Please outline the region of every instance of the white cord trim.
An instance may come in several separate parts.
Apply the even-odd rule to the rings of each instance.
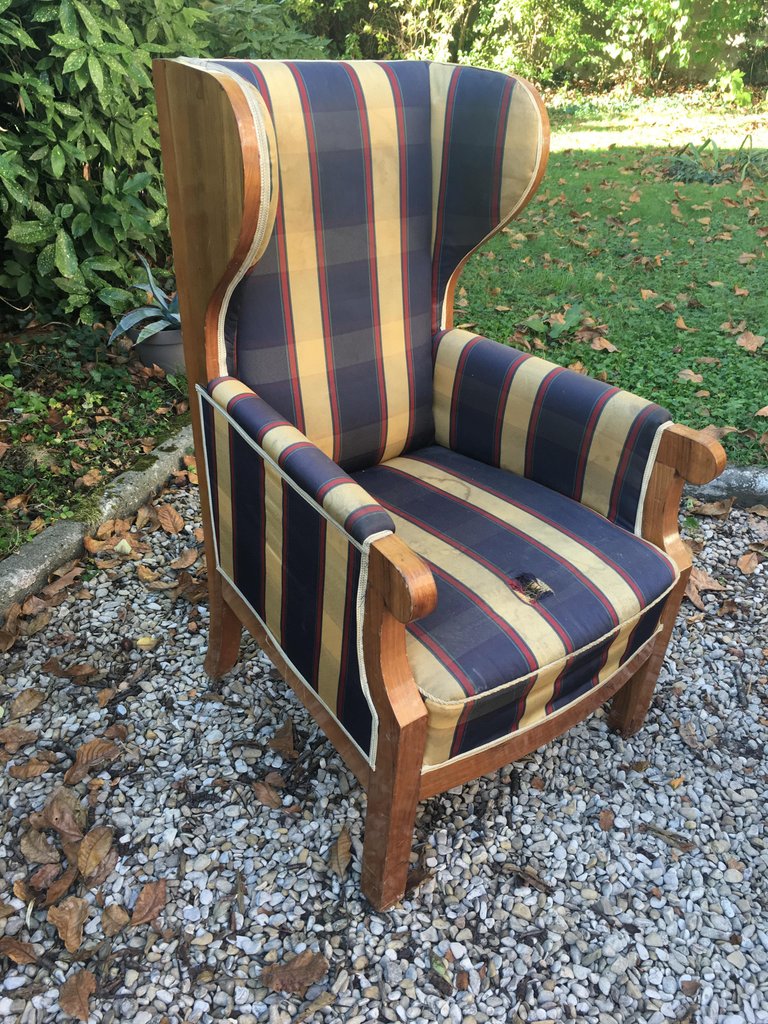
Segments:
[[[372,543],[387,536],[391,535],[392,531],[382,531],[367,538],[362,547],[362,552],[356,605],[357,639],[357,653],[361,686],[372,716],[371,747],[369,761],[371,767],[375,770],[378,741],[378,733],[379,717],[370,692],[364,660],[364,636],[365,602],[368,584],[369,554]]]
[[[638,508],[634,526],[634,534],[642,537],[642,525],[645,501],[650,480],[656,461],[663,433],[672,425],[672,421],[661,424],[655,435],[650,449],[643,476],[638,503]]]

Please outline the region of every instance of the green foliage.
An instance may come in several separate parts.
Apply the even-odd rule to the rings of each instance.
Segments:
[[[666,163],[665,169],[666,175],[676,181],[713,183],[735,180],[745,180],[748,176],[758,179],[765,179],[768,175],[768,150],[753,151],[751,135],[747,135],[736,152],[723,153],[713,139],[707,138],[699,147],[689,143],[677,150]]]
[[[321,56],[323,45],[296,28],[289,5],[217,0],[198,4],[177,0],[0,0],[0,105],[4,129],[0,134],[0,214],[7,226],[0,286],[13,304],[30,304],[40,316],[69,316],[88,324],[128,306],[136,249],[141,248],[159,265],[167,263],[170,253],[150,69],[153,56],[178,55]]]

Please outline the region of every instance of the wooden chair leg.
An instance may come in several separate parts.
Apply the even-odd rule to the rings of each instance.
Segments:
[[[239,658],[242,630],[242,623],[223,597],[220,577],[214,569],[209,580],[209,611],[210,617],[208,650],[204,665],[205,673],[213,679],[219,679],[233,668]]]
[[[384,910],[398,902],[405,893],[418,799],[421,761],[425,736],[409,737],[410,729],[400,730],[400,736],[387,742],[388,751],[383,751],[380,741],[376,770],[371,773],[368,791],[368,807],[366,817],[362,872],[362,891],[376,910]],[[418,763],[413,755],[415,747]]]
[[[609,716],[609,726],[625,737],[631,737],[642,727],[650,707],[655,686],[661,669],[688,579],[689,571],[684,571],[676,587],[669,596],[663,615],[663,626],[650,657],[613,698]]]

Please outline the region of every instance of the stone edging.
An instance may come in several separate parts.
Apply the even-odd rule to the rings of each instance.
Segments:
[[[84,538],[106,520],[130,516],[158,490],[179,466],[184,455],[193,450],[192,428],[187,425],[158,446],[150,455],[154,460],[150,466],[142,470],[129,470],[121,474],[108,484],[102,496],[97,516],[92,523],[65,520],[52,524],[0,563],[0,620],[12,604],[22,600],[48,583],[50,575],[63,564],[82,555]]]
[[[127,470],[108,485],[103,495],[97,522],[89,524],[67,520],[52,524],[0,564],[0,619],[10,606],[45,586],[51,574],[64,563],[83,555],[83,538],[105,520],[130,516],[157,490],[178,467],[183,456],[193,448],[192,429],[187,425],[151,453],[156,458],[151,466],[141,471]],[[728,467],[716,481],[700,487],[686,487],[686,495],[709,501],[734,496],[739,505],[748,506],[768,502],[768,468],[759,467]]]

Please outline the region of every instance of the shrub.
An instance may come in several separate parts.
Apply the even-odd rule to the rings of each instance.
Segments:
[[[136,303],[126,288],[136,271],[136,252],[143,251],[162,266],[170,256],[150,69],[152,56],[183,55],[319,56],[324,46],[295,27],[290,7],[239,1],[197,4],[179,0],[0,0],[0,49],[4,55],[0,79],[0,106],[5,130],[0,133],[0,215],[7,226],[0,286],[11,302],[29,304],[41,316],[67,316],[88,324]]]

